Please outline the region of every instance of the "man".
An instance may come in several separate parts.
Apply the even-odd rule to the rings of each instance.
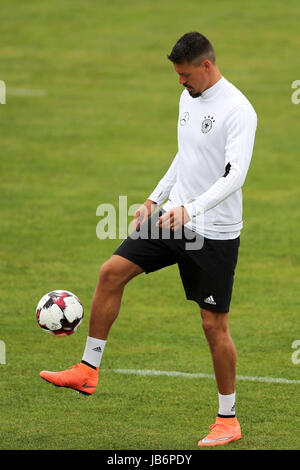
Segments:
[[[185,87],[180,99],[178,127],[178,152],[168,170],[155,189],[135,215],[134,222],[135,232],[122,242],[110,259],[102,265],[92,304],[89,334],[81,363],[65,371],[59,372],[42,371],[40,376],[55,385],[69,387],[89,395],[94,392],[98,382],[98,371],[110,328],[119,313],[124,286],[133,278],[143,272],[148,273],[176,263],[178,264],[187,299],[194,300],[200,307],[203,328],[211,351],[218,391],[219,407],[215,424],[210,426],[211,432],[199,442],[198,446],[213,446],[227,443],[241,438],[241,431],[235,412],[235,386],[236,350],[230,334],[228,317],[242,225],[242,188],[248,170],[253,150],[257,121],[256,113],[244,95],[223,77],[218,68],[213,47],[206,37],[196,32],[186,34],[179,39],[168,57],[179,77],[179,83]],[[195,246],[186,245],[192,233],[197,237]],[[153,209],[164,202],[168,196],[168,201],[163,205],[162,210],[153,214]],[[151,236],[153,227],[157,227],[156,236]],[[200,235],[203,244],[198,244]],[[138,236],[139,232],[148,236]]]

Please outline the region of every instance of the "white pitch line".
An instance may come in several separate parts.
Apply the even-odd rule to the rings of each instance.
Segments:
[[[17,88],[8,88],[6,91],[7,95],[18,96],[24,96],[35,97],[44,96],[47,94],[46,90],[42,89],[37,89]]]
[[[189,373],[174,371],[148,370],[130,369],[106,369],[105,372],[112,372],[120,374],[129,374],[147,376],[162,376],[179,377],[190,378],[211,379],[215,379],[214,374],[196,373]],[[270,383],[297,384],[300,384],[300,380],[270,377],[246,376],[237,375],[237,380],[240,381]]]

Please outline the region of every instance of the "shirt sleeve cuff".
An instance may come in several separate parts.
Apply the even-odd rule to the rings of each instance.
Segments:
[[[201,208],[199,206],[196,202],[195,200],[193,201],[191,201],[184,204],[184,208],[185,208],[191,220],[197,216],[198,215],[204,212],[205,211]]]
[[[165,200],[166,196],[164,192],[161,188],[156,188],[148,197],[148,199],[154,202],[159,205]]]

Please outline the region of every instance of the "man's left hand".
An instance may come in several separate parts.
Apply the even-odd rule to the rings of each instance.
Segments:
[[[169,228],[173,231],[177,230],[190,220],[190,218],[184,206],[179,206],[175,208],[174,208],[160,216],[156,225],[160,227],[165,229]]]

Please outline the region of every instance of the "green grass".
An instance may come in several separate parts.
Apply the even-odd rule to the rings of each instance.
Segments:
[[[217,408],[216,386],[213,380],[166,377],[146,377],[115,374],[112,369],[149,369],[212,373],[210,354],[203,334],[197,304],[186,302],[176,266],[134,280],[126,287],[120,315],[111,331],[102,362],[103,370],[97,392],[87,400],[70,391],[48,386],[38,378],[40,369],[63,369],[81,359],[87,333],[89,309],[100,266],[119,244],[119,240],[99,240],[96,236],[96,209],[101,202],[117,205],[119,195],[128,195],[128,205],[144,201],[165,171],[176,152],[176,123],[180,90],[177,77],[166,57],[176,40],[186,31],[199,30],[211,39],[216,49],[219,66],[224,75],[244,92],[253,104],[258,114],[258,128],[253,159],[244,189],[244,227],[230,318],[231,329],[238,351],[238,374],[299,379],[299,367],[291,362],[291,342],[300,338],[299,323],[299,230],[299,106],[291,104],[291,84],[298,76],[299,1],[255,0],[244,6],[237,1],[214,0],[205,6],[194,0],[183,3],[177,0],[151,1],[54,1],[50,2],[3,0],[1,8],[1,77],[7,85],[7,104],[0,106],[1,120],[1,229],[0,233],[1,291],[0,339],[6,342],[7,363],[0,366],[0,449],[196,449],[196,443],[214,420]],[[237,408],[244,435],[242,440],[231,444],[227,449],[299,449],[299,385],[237,382]],[[73,290],[81,299],[86,311],[85,321],[77,333],[69,338],[58,339],[45,335],[35,323],[35,306],[42,295],[55,288]],[[28,97],[12,94],[18,88],[46,90],[45,96]]]

